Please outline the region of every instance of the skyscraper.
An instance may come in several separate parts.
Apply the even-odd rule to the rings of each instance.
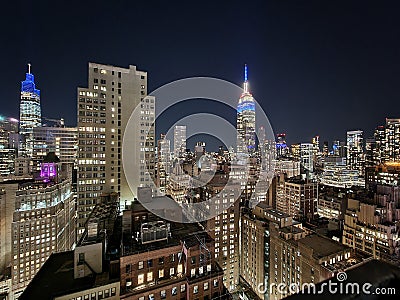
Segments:
[[[286,134],[284,133],[279,133],[281,134],[277,134],[277,140],[276,144],[277,152],[277,157],[279,158],[288,154],[289,150],[286,143]]]
[[[137,70],[136,66],[130,65],[128,69],[107,65],[89,63],[88,88],[78,88],[78,227],[79,233],[83,233],[83,224],[102,194],[118,193],[122,207],[134,199],[137,187],[151,185],[148,174],[154,179],[154,127],[150,124],[154,123],[155,101],[154,97],[147,96],[147,73]],[[126,178],[124,167],[122,163],[122,147],[124,135],[129,118],[136,107],[140,107],[140,118],[134,122],[134,134],[125,138],[130,146],[131,152],[128,156],[132,157],[132,165],[137,171],[132,179],[132,192]]]
[[[393,161],[400,160],[400,119],[386,119],[385,138],[386,143],[385,148],[385,161]]]
[[[31,66],[32,65],[28,64],[28,73],[26,73],[26,78],[21,84],[20,112],[20,118],[19,129],[22,139],[21,150],[20,154],[28,157],[32,157],[33,149],[33,129],[41,126],[41,115],[40,94],[40,90],[36,88],[34,80],[34,76],[31,72]]]
[[[165,134],[161,134],[161,138],[157,141],[157,186],[162,194],[165,194],[166,188],[168,181],[169,176],[171,172],[171,157],[170,144],[170,140],[167,139]]]
[[[245,65],[244,74],[244,85],[243,92],[239,99],[237,107],[237,153],[244,154],[251,154],[255,152],[256,148],[255,149],[256,142],[255,125],[256,127],[255,120],[256,115],[255,108],[255,101],[252,95],[249,91],[249,86],[247,69],[247,65]]]
[[[180,126],[175,126],[174,131],[174,159],[178,159],[179,158],[185,153],[186,149],[186,126],[184,125],[178,125]]]
[[[364,162],[363,139],[363,131],[359,130],[354,130],[356,131],[348,131],[347,134],[347,166],[351,169],[355,170],[359,170],[360,175],[363,171]]]

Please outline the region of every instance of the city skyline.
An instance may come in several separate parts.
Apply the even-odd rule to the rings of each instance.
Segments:
[[[400,106],[399,97],[400,31],[399,4],[366,0],[339,1],[303,0],[293,1],[207,2],[98,1],[41,3],[23,1],[5,4],[6,17],[0,19],[5,45],[0,51],[5,58],[0,76],[3,105],[0,115],[0,300],[48,299],[53,300],[267,300],[324,298],[351,299],[398,297],[400,282]]]
[[[17,116],[17,89],[22,76],[21,71],[28,63],[32,63],[37,83],[42,91],[43,116],[64,117],[68,125],[75,126],[76,110],[73,105],[65,105],[63,113],[56,110],[61,105],[74,101],[76,94],[76,87],[86,83],[86,68],[89,61],[105,64],[124,66],[131,64],[136,65],[150,74],[149,91],[179,78],[203,75],[222,78],[240,85],[240,70],[244,62],[251,66],[252,90],[255,97],[267,113],[275,133],[286,132],[289,144],[310,141],[314,135],[321,135],[321,141],[344,140],[348,130],[364,130],[366,137],[371,136],[375,127],[384,123],[384,119],[397,116],[390,113],[399,110],[397,84],[399,59],[396,55],[400,46],[394,37],[398,35],[398,21],[395,15],[396,7],[367,1],[347,3],[344,10],[343,2],[319,4],[315,1],[307,1],[296,4],[282,4],[274,3],[241,5],[234,3],[227,6],[222,3],[211,5],[207,3],[193,10],[186,5],[163,4],[155,9],[151,5],[123,2],[113,5],[99,2],[97,22],[87,22],[85,17],[90,11],[90,4],[81,5],[79,12],[73,12],[67,7],[55,14],[51,8],[29,3],[23,7],[37,16],[30,20],[31,30],[27,31],[21,25],[7,26],[6,37],[23,36],[19,39],[11,38],[8,46],[1,50],[4,56],[13,58],[6,61],[4,67],[6,71],[1,76],[3,99],[9,99],[3,108],[2,115]],[[115,19],[116,15],[124,16],[138,10],[144,14],[150,13],[160,21],[156,24],[145,18],[136,26],[128,26],[132,32],[140,34],[144,47],[136,47],[124,37],[127,24],[123,17]],[[114,33],[103,19],[118,23],[120,29],[105,43],[125,45],[122,50],[105,51],[93,41],[98,37],[104,37],[103,32]],[[167,38],[161,35],[164,31],[173,32],[171,38],[177,42],[175,46],[162,47],[163,51],[156,51],[159,45],[167,45]],[[244,14],[251,15],[245,26],[237,21],[239,5]],[[68,20],[72,13],[75,22],[67,28],[61,25]],[[211,47],[222,35],[225,42],[217,47]],[[245,46],[237,43],[243,35],[246,39]],[[10,10],[17,10],[21,4],[10,5]],[[14,21],[4,17],[5,24],[12,25]],[[208,23],[201,22],[203,15],[208,15]],[[331,118],[323,116],[328,106]],[[163,7],[171,13],[168,17],[163,14]],[[179,12],[180,20],[174,20],[175,11]],[[80,32],[92,32],[90,39]],[[338,19],[342,20],[340,26],[335,25]],[[183,51],[188,47],[193,50],[187,52]],[[297,109],[285,109],[281,107],[292,107]]]

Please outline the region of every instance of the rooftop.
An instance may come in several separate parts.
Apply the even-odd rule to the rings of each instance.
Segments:
[[[74,279],[74,251],[67,251],[65,252],[55,253],[51,254],[47,260],[19,298],[20,300],[39,299],[52,299],[57,296],[65,295],[88,289],[95,286],[97,277],[99,276],[103,277],[109,273],[106,273]],[[108,281],[111,283],[120,280],[117,278]]]
[[[333,240],[316,234],[311,234],[297,241],[303,245],[308,248],[312,248],[314,257],[319,258],[326,257],[343,251],[349,248]]]

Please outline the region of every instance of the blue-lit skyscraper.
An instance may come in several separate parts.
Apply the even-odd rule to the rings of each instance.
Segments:
[[[23,156],[32,157],[33,151],[33,129],[41,126],[41,115],[40,94],[40,90],[35,88],[34,76],[31,72],[31,66],[32,65],[28,64],[28,73],[26,73],[26,78],[21,84],[20,118],[19,128],[19,132],[21,136],[22,141],[21,142],[20,154]]]
[[[249,91],[249,86],[247,72],[247,65],[245,65],[244,76],[244,87],[243,92],[239,99],[237,107],[237,154],[251,154],[255,152],[256,148],[256,143],[255,126],[256,126],[255,119],[255,102],[253,97]]]

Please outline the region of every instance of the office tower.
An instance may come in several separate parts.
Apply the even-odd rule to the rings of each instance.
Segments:
[[[289,149],[286,143],[286,134],[284,133],[279,133],[281,134],[277,134],[277,139],[276,143],[277,155],[278,158],[285,157],[289,153]]]
[[[275,162],[275,173],[278,174],[286,174],[286,177],[289,178],[294,177],[300,175],[300,163],[299,161],[284,159],[280,159]]]
[[[385,161],[396,161],[400,160],[400,119],[388,119],[387,117],[386,121],[385,134],[385,145],[384,149]]]
[[[243,92],[239,99],[237,107],[237,153],[244,154],[253,154],[256,150],[256,145],[255,120],[256,116],[255,107],[255,101],[252,95],[249,90],[249,85],[247,73],[247,65],[245,65],[244,76],[244,83]]]
[[[317,214],[318,200],[318,185],[316,182],[312,182],[296,178],[292,178],[290,179],[280,180],[277,185],[276,209],[289,215],[297,219],[305,219],[310,220],[316,218]]]
[[[34,76],[31,72],[31,66],[32,65],[28,64],[28,73],[26,73],[26,78],[21,84],[20,116],[19,129],[19,133],[21,134],[22,144],[21,142],[20,154],[23,156],[32,157],[33,151],[33,129],[41,126],[41,113],[40,94],[40,90],[36,88]]]
[[[291,147],[292,154],[293,158],[297,161],[300,161],[301,169],[301,173],[303,174],[307,174],[308,177],[312,172],[313,174],[314,168],[315,147],[313,144],[309,143],[300,143],[298,144],[293,144]]]
[[[157,147],[157,186],[162,194],[165,194],[166,190],[166,185],[167,187],[169,177],[171,173],[171,157],[170,140],[168,140],[164,134],[161,134],[161,138],[158,140]]]
[[[312,172],[313,174],[314,169],[315,145],[308,143],[301,143],[300,148],[300,159],[301,165],[303,168],[304,172],[308,177]]]
[[[324,141],[323,146],[322,152],[323,156],[328,156],[330,154],[329,151],[329,145],[327,141]]]
[[[332,152],[333,150],[333,155],[340,157],[346,157],[346,147],[345,143],[338,140],[334,140],[336,141],[333,141]]]
[[[346,161],[349,168],[354,170],[358,170],[362,175],[365,161],[363,146],[363,131],[359,130],[354,131],[347,131],[347,159]]]
[[[6,118],[0,116],[0,176],[6,176],[14,173],[15,166],[14,164],[18,149],[19,145],[18,125],[18,121],[12,118]]]
[[[315,155],[318,155],[320,152],[321,151],[320,146],[320,138],[318,135],[312,138],[312,143],[314,147],[315,153]]]
[[[75,167],[77,163],[78,137],[77,127],[55,127],[41,126],[43,127],[38,127],[33,130],[33,135],[34,139],[33,146],[33,159],[37,161],[41,161],[49,152],[54,152],[59,158],[61,163],[66,164],[70,164]]]
[[[137,187],[152,186],[154,175],[154,152],[155,142],[153,121],[154,123],[155,101],[154,97],[147,96],[147,73],[137,70],[136,66],[130,65],[128,69],[118,67],[93,63],[89,63],[88,74],[88,88],[78,88],[78,226],[79,234],[83,233],[83,224],[98,201],[101,194],[119,193],[121,206],[132,201],[136,194]],[[130,158],[130,167],[137,171],[131,179],[132,185],[132,191],[128,185],[122,161],[122,148],[123,138],[130,146],[131,152],[125,155]],[[133,123],[135,134],[124,137],[127,123],[132,113],[138,107],[139,115]]]
[[[73,200],[71,188],[71,180],[60,175],[60,167],[54,154],[50,153],[42,163],[41,177],[35,180],[31,179],[8,181],[0,183],[0,203],[2,217],[1,228],[1,247],[2,269],[11,263],[12,288],[14,294],[23,290],[47,259],[53,252],[69,250],[75,243],[75,204]]]
[[[377,126],[377,127],[374,132],[375,147],[373,157],[374,155],[374,164],[378,165],[386,161],[385,156],[385,150],[386,144],[385,137],[385,126]]]
[[[202,169],[205,169],[201,167],[201,162],[204,161],[206,160],[202,158],[206,153],[206,143],[204,142],[197,142],[194,148],[194,156],[197,166]]]
[[[177,159],[182,158],[186,151],[186,126],[184,125],[179,125],[174,127],[174,159]]]
[[[375,164],[376,143],[376,142],[374,138],[366,138],[365,149],[365,167],[367,167],[374,166]]]
[[[320,183],[323,185],[336,187],[343,188],[350,188],[353,186],[359,186],[364,187],[364,178],[359,176],[359,171],[350,169],[344,164],[337,163],[333,163],[327,162],[329,163],[325,163],[322,175],[320,177]]]

